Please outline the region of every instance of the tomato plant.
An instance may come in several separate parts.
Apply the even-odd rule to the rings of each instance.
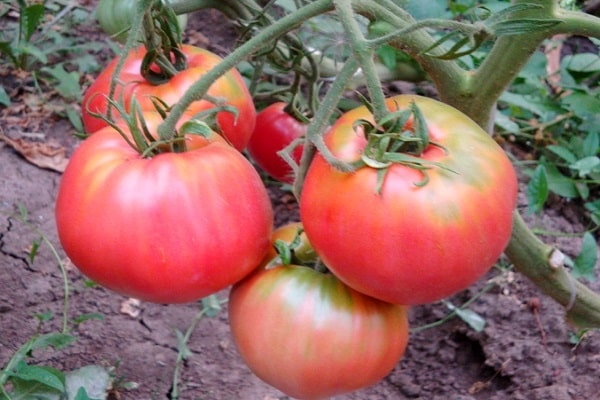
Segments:
[[[195,150],[180,153],[166,152],[145,159],[110,126],[90,136],[75,151],[61,180],[56,205],[56,223],[61,244],[74,265],[92,280],[120,294],[158,303],[178,303],[196,300],[222,289],[241,279],[256,267],[264,257],[269,245],[273,215],[269,199],[261,180],[251,164],[234,148],[217,140],[206,139],[203,147],[196,137]]]
[[[250,139],[247,149],[249,154],[259,167],[263,169],[268,175],[281,182],[288,183],[292,183],[294,179],[293,171],[291,167],[278,153],[290,145],[293,141],[302,137],[306,134],[307,125],[285,111],[286,103],[277,101],[258,113],[254,132]],[[292,159],[297,163],[299,163],[302,153],[303,146],[299,145],[291,152]]]
[[[131,98],[135,97],[143,111],[156,110],[153,100],[159,99],[170,107],[177,103],[190,86],[207,71],[219,64],[221,58],[207,50],[184,44],[181,49],[187,60],[187,67],[162,84],[153,84],[143,77],[140,70],[146,50],[142,47],[136,48],[129,53],[118,77],[119,83],[113,99],[122,100],[126,110],[130,111]],[[239,150],[245,148],[254,129],[256,113],[252,99],[240,74],[235,70],[230,70],[212,84],[207,94],[217,101],[224,100],[226,104],[235,108],[237,115],[229,110],[218,111],[216,120],[225,137]],[[86,91],[82,102],[83,122],[86,132],[92,133],[106,126],[107,122],[93,114],[106,114],[108,104],[107,97],[109,93],[111,80],[119,59],[117,58],[110,62]],[[216,107],[213,103],[205,98],[192,103],[186,111],[186,120],[198,113]]]
[[[385,301],[402,304],[417,304],[440,300],[471,285],[491,267],[507,245],[511,232],[513,211],[516,205],[517,183],[515,172],[507,156],[494,140],[466,116],[449,106],[431,99],[407,94],[387,99],[388,107],[405,109],[414,101],[426,120],[430,143],[419,157],[413,155],[409,162],[423,160],[426,169],[391,162],[382,176],[382,170],[365,166],[351,173],[341,172],[328,164],[322,156],[317,155],[307,173],[300,204],[302,221],[310,242],[328,267],[343,281],[354,289]],[[348,162],[357,162],[364,158],[367,141],[363,129],[353,127],[360,120],[373,120],[372,114],[364,107],[359,107],[343,115],[325,135],[325,141],[335,156]]]
[[[103,31],[120,43],[125,43],[131,24],[134,15],[137,2],[133,0],[99,0],[95,13],[98,22]],[[187,14],[176,16],[180,29],[184,29],[187,23]]]
[[[403,355],[408,339],[408,321],[405,307],[382,302],[364,295],[346,286],[331,274],[324,274],[306,267],[290,265],[256,272],[234,286],[230,292],[229,307],[229,319],[233,338],[242,357],[257,376],[290,396],[305,399],[325,398],[374,384],[388,374]]]

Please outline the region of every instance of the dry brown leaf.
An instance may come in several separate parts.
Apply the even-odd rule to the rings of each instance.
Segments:
[[[21,138],[12,139],[0,133],[0,138],[26,159],[26,160],[40,168],[48,169],[59,172],[64,172],[68,161],[65,148],[61,146],[40,142],[27,141]]]
[[[141,301],[137,299],[133,298],[128,298],[128,299],[124,301],[121,303],[120,312],[135,318],[139,316],[141,312]]]

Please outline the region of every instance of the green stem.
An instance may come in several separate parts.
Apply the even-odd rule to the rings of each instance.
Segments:
[[[515,211],[513,221],[513,230],[510,242],[505,252],[514,265],[517,271],[526,276],[544,292],[566,308],[568,320],[579,328],[600,328],[600,296],[572,277],[564,267],[564,256],[559,251],[544,243],[535,236],[527,226],[519,214]]]
[[[219,64],[202,76],[199,80],[194,83],[180,100],[173,108],[165,120],[158,128],[158,133],[161,139],[168,140],[174,131],[176,123],[192,102],[201,99],[206,93],[213,82],[240,63],[259,51],[282,35],[294,29],[305,21],[309,19],[332,9],[332,0],[317,0],[285,16],[270,26],[262,30],[223,59]]]
[[[423,29],[411,31],[391,41],[390,44],[414,58],[426,72],[434,83],[443,102],[448,94],[455,92],[464,85],[468,78],[468,73],[453,60],[443,60],[423,54],[421,50],[429,48],[437,41]],[[399,29],[408,29],[417,23],[413,17],[391,0],[378,0],[377,3],[356,1],[353,6],[356,12],[371,20],[378,20],[383,21],[391,25],[389,34]]]
[[[336,168],[342,171],[351,171],[354,167],[336,159],[336,158],[327,147],[323,139],[323,133],[328,125],[330,120],[337,108],[339,101],[342,97],[346,89],[345,83],[355,74],[358,68],[358,63],[355,58],[350,57],[344,64],[337,78],[327,92],[308,127],[304,148],[297,175],[294,184],[294,193],[296,198],[299,199],[307,170],[317,149],[327,162]]]
[[[229,19],[234,20],[243,16],[243,15],[239,8],[226,1],[214,0],[178,0],[170,3],[171,6],[174,12],[178,15],[190,13],[202,9],[215,9],[219,11]]]
[[[146,9],[151,6],[153,0],[140,0],[136,6],[129,34],[120,57],[113,73],[109,88],[108,99],[112,99],[116,91],[117,84],[119,83],[119,77],[126,60],[127,56],[137,44],[137,38],[139,37],[139,33],[142,29],[144,20],[144,14]],[[107,109],[106,116],[107,120],[112,121],[113,103],[109,101],[107,105]]]
[[[335,8],[350,42],[353,53],[361,68],[364,75],[367,88],[373,106],[374,120],[379,121],[389,112],[386,105],[386,101],[382,86],[377,73],[374,61],[374,47],[370,46],[361,31],[353,11],[351,0],[334,0]]]
[[[600,18],[596,16],[577,11],[572,11],[561,9],[557,7],[553,9],[555,18],[562,19],[562,23],[553,27],[550,33],[553,34],[565,34],[586,36],[600,39]]]

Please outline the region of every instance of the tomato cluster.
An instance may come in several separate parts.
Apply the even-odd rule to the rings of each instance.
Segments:
[[[488,271],[508,243],[517,190],[516,174],[502,149],[469,118],[445,104],[421,96],[403,95],[387,99],[391,113],[416,108],[420,112],[404,120],[399,139],[424,128],[427,134],[419,153],[399,154],[384,126],[379,144],[374,147],[372,128],[382,130],[367,107],[360,107],[343,114],[325,133],[324,142],[338,161],[355,167],[350,173],[336,168],[318,152],[307,170],[300,200],[300,221],[273,230],[273,213],[267,190],[255,168],[241,151],[248,145],[248,153],[257,166],[279,181],[292,184],[295,170],[281,158],[281,151],[306,135],[306,126],[286,112],[284,103],[275,103],[256,115],[254,104],[238,72],[231,71],[212,85],[208,98],[219,98],[237,111],[218,110],[216,132],[196,136],[183,130],[175,147],[158,141],[158,127],[164,118],[155,109],[155,99],[170,108],[200,76],[219,62],[220,58],[204,50],[184,45],[189,67],[158,86],[145,80],[139,71],[145,49],[135,49],[129,54],[120,73],[115,97],[123,102],[122,114],[128,113],[133,98],[140,105],[134,119],[118,113],[111,125],[94,115],[107,113],[109,88],[117,59],[108,66],[84,95],[83,120],[89,137],[76,149],[61,180],[56,205],[56,221],[61,244],[75,266],[94,281],[122,295],[160,303],[180,303],[194,301],[229,287],[229,318],[233,339],[243,359],[257,376],[291,396],[304,399],[323,398],[359,389],[381,380],[400,360],[408,343],[408,306],[437,301],[468,287]],[[179,130],[200,113],[217,106],[212,100],[198,100],[189,107],[175,129]],[[141,128],[151,145],[143,153],[133,145]],[[289,156],[297,164],[302,153],[301,144]]]

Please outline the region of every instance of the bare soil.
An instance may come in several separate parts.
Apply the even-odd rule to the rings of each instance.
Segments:
[[[477,333],[457,317],[425,330],[412,332],[405,357],[385,379],[375,386],[336,398],[340,400],[360,399],[497,400],[584,400],[597,398],[600,379],[600,334],[589,331],[577,346],[570,340],[574,330],[564,321],[564,310],[523,277],[509,269],[507,260],[500,260],[506,268],[493,270],[474,287],[450,299],[457,306],[477,295],[491,282],[496,283],[469,306],[486,320],[484,331]],[[34,354],[36,363],[68,371],[91,363],[114,368],[115,385],[111,399],[169,399],[178,347],[175,330],[185,331],[201,307],[196,303],[183,305],[131,304],[131,300],[98,287],[86,287],[84,277],[74,268],[68,268],[70,318],[92,313],[103,314],[103,320],[92,319],[75,326],[72,332],[78,340],[62,351],[45,351]],[[33,165],[10,145],[0,142],[0,365],[4,365],[14,352],[37,331],[38,323],[34,315],[51,311],[56,317],[41,326],[41,332],[59,331],[64,296],[62,276],[49,246],[42,244],[34,261],[27,256],[33,243],[40,240],[40,234],[16,217],[19,206],[27,209],[29,221],[58,249],[60,257],[65,257],[58,242],[54,219],[54,205],[61,174]],[[289,398],[255,377],[241,360],[231,339],[225,306],[218,316],[201,320],[192,335],[188,346],[193,355],[183,364],[181,380],[181,399],[230,399],[271,400]],[[12,110],[0,108],[0,133],[14,140],[20,139],[31,145],[52,146],[50,153],[60,158],[62,148],[67,156],[79,142],[67,120],[45,117],[30,105],[14,104]],[[222,54],[233,45],[234,35],[229,25],[214,12],[202,12],[190,16],[187,40]],[[580,233],[585,230],[580,218],[581,208],[557,200],[551,208],[531,224],[551,232]],[[290,194],[272,185],[270,190],[278,224],[299,219],[296,204]],[[411,308],[410,323],[415,328],[443,319],[450,312],[443,303]],[[570,257],[578,254],[581,239],[565,235],[544,237]],[[526,199],[521,195],[518,208],[525,213]],[[88,36],[100,35],[95,26],[89,26]],[[137,387],[128,389],[122,383],[135,382]],[[16,76],[4,76],[5,84]],[[218,294],[224,300],[227,292]]]

